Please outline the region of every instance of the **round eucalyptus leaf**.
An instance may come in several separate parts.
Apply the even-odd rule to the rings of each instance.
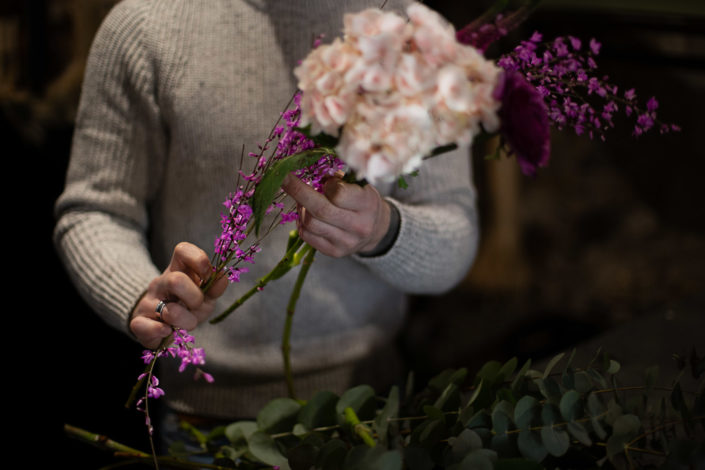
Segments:
[[[587,430],[584,425],[578,422],[569,422],[567,425],[567,430],[571,436],[572,436],[579,442],[588,447],[592,445],[592,441]]]
[[[297,416],[301,409],[301,405],[296,401],[290,398],[276,398],[265,405],[259,412],[257,416],[257,425],[259,429],[269,433],[285,432],[291,430],[296,422]]]
[[[517,402],[514,409],[514,421],[518,429],[527,429],[538,414],[539,413],[538,402],[535,398],[529,395],[526,395]]]
[[[478,449],[467,454],[460,463],[457,468],[460,470],[493,470],[494,464],[491,455],[486,452],[488,449]]]
[[[258,428],[257,423],[253,421],[237,421],[226,426],[225,431],[225,435],[231,443],[235,444],[237,443],[246,441]]]
[[[359,385],[345,391],[336,404],[336,413],[340,415],[344,413],[345,408],[351,407],[361,420],[371,419],[375,413],[375,391],[368,385]]]
[[[268,435],[258,430],[257,432],[253,433],[248,440],[249,450],[253,456],[262,462],[274,466],[278,466],[282,470],[291,470],[286,457],[281,452],[277,446],[275,441]]]
[[[464,429],[458,436],[450,438],[449,443],[452,456],[454,461],[461,460],[463,456],[474,450],[482,448],[482,439],[476,432],[470,429]]]
[[[561,414],[559,408],[554,405],[550,403],[546,403],[542,409],[541,414],[541,418],[544,425],[550,426],[554,424],[562,421]]]
[[[552,455],[558,457],[566,453],[570,445],[570,439],[567,432],[559,428],[547,425],[541,429],[541,439],[547,451]]]
[[[566,421],[572,421],[580,417],[580,413],[582,409],[581,396],[576,390],[568,390],[562,397],[559,404],[561,414]]]
[[[595,393],[589,393],[587,401],[587,407],[589,412],[592,417],[597,417],[601,415],[605,410],[604,406],[602,402]]]
[[[512,417],[514,414],[513,406],[508,401],[502,400],[494,408],[492,412],[492,420],[493,430],[498,434],[504,434],[512,427]]]
[[[320,448],[316,459],[315,468],[323,470],[337,470],[341,468],[348,450],[346,443],[339,439],[331,439]]]
[[[541,462],[546,456],[548,452],[542,442],[541,437],[538,432],[523,430],[519,434],[517,440],[518,449],[522,456],[536,462]]]
[[[297,418],[299,423],[303,425],[306,429],[311,430],[320,427],[328,426],[336,424],[337,420],[336,409],[336,405],[339,398],[336,394],[328,391],[322,391],[317,393],[301,408]]]
[[[593,388],[592,383],[588,374],[584,371],[579,371],[574,374],[574,387],[579,393],[584,394],[589,392]]]
[[[565,353],[559,353],[550,360],[547,365],[545,371],[544,369],[543,377],[544,379],[548,378],[552,370],[563,357],[564,357]]]
[[[286,453],[287,460],[292,470],[309,470],[314,466],[318,452],[317,448],[309,444],[303,443],[290,448]]]
[[[518,455],[517,442],[517,438],[516,434],[497,434],[491,437],[490,448],[503,457],[513,457]]]
[[[386,442],[387,434],[389,427],[389,423],[390,419],[396,418],[399,413],[400,394],[398,386],[393,386],[386,401],[385,405],[382,410],[377,416],[374,421],[374,427],[378,434],[380,439],[383,443]]]

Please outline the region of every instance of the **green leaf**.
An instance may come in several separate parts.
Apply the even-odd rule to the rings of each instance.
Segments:
[[[286,176],[293,171],[312,165],[325,155],[335,153],[329,149],[314,149],[286,157],[274,163],[266,173],[258,184],[252,199],[253,216],[255,220],[255,233],[259,235],[259,229],[267,209],[272,203],[281,190],[281,186]]]
[[[257,423],[253,421],[237,421],[225,427],[225,435],[231,443],[236,444],[247,440],[258,428]]]
[[[541,418],[544,425],[552,425],[561,422],[562,419],[559,408],[552,404],[546,403],[542,409],[541,414]]]
[[[347,445],[341,439],[332,439],[325,443],[320,449],[317,456],[315,465],[316,469],[325,470],[337,470],[341,469],[348,450]]]
[[[592,441],[587,430],[581,423],[577,422],[569,422],[567,425],[567,429],[570,435],[574,437],[578,441],[584,445],[588,447],[592,445]]]
[[[515,406],[514,411],[514,421],[518,429],[525,429],[529,428],[534,420],[539,415],[538,401],[533,397],[529,395],[526,395],[519,400]]]
[[[574,374],[574,387],[579,393],[584,394],[588,393],[593,387],[589,375],[584,371],[579,371]]]
[[[516,368],[519,360],[515,357],[513,357],[504,364],[499,370],[497,374],[497,381],[503,381],[508,379],[514,372]]]
[[[449,443],[453,453],[458,456],[463,455],[473,450],[482,448],[483,445],[481,437],[474,431],[470,429],[465,429],[457,436],[449,439]]]
[[[559,400],[561,395],[560,388],[557,382],[551,377],[546,377],[548,378],[536,379],[535,378],[535,382],[539,389],[539,391],[543,396],[549,400],[555,401]]]
[[[576,389],[575,382],[575,374],[572,368],[568,367],[563,373],[561,377],[561,382],[562,386],[566,389]]]
[[[283,470],[290,470],[290,467],[286,458],[281,452],[277,446],[275,441],[268,435],[258,430],[257,432],[253,433],[248,440],[249,450],[253,456],[262,462],[274,466],[278,466]]]
[[[459,386],[454,383],[450,383],[434,403],[434,407],[439,409],[448,411],[451,409],[457,409],[458,402]]]
[[[445,416],[442,410],[430,405],[425,405],[427,406],[423,406],[423,412],[427,415],[430,420],[436,420],[445,421]]]
[[[351,449],[348,454],[343,465],[343,469],[348,470],[402,470],[402,456],[400,452],[396,450],[387,450],[380,446],[372,448],[364,446],[358,446]]]
[[[394,385],[391,389],[384,407],[374,420],[374,427],[382,443],[386,443],[387,435],[389,427],[389,420],[397,417],[399,412],[399,406],[400,400],[399,395],[399,388]]]
[[[320,427],[329,426],[337,423],[336,406],[339,398],[335,393],[327,391],[320,391],[315,394],[301,409],[298,415],[298,422],[302,424],[306,429],[311,430]]]
[[[605,410],[604,406],[602,402],[599,398],[596,393],[589,393],[587,401],[587,407],[589,412],[591,416],[596,417],[602,414]]]
[[[486,410],[480,409],[474,414],[466,424],[466,428],[467,427],[471,429],[484,428],[491,428],[492,424],[491,417]]]
[[[306,443],[302,443],[289,449],[286,453],[287,460],[292,470],[309,470],[314,466],[318,452],[318,451],[313,445]]]
[[[559,353],[550,360],[547,365],[545,371],[544,369],[543,378],[545,379],[549,376],[552,370],[563,357],[564,357],[565,353]]]
[[[620,363],[614,360],[610,360],[606,372],[610,374],[615,374],[619,371],[621,367]]]
[[[492,360],[494,361],[489,361],[483,365],[476,375],[475,383],[477,383],[483,379],[486,384],[490,385],[495,383],[499,372],[502,367],[502,363]]]
[[[492,412],[492,423],[494,432],[498,434],[504,434],[512,427],[512,420],[511,418],[514,414],[514,410],[512,404],[502,399],[494,408]]]
[[[525,381],[525,376],[531,365],[531,359],[528,359],[517,373],[510,386],[510,389],[515,393],[517,393],[521,385]]]
[[[372,387],[363,384],[354,387],[345,391],[336,404],[336,413],[340,415],[344,413],[345,408],[350,407],[357,415],[362,420],[373,419],[376,410],[375,397],[375,393]]]
[[[446,432],[445,422],[441,420],[432,420],[424,422],[416,428],[417,442],[424,447],[429,447],[435,444],[441,440]]]
[[[517,440],[517,434],[497,434],[491,437],[490,445],[491,449],[504,457],[512,457],[518,455]]]
[[[575,390],[568,390],[561,399],[559,406],[561,414],[566,421],[572,421],[579,418],[582,410],[581,395]]]
[[[470,407],[476,400],[480,394],[481,391],[483,386],[484,381],[482,379],[475,387],[474,391],[473,392],[466,403],[465,407]]]
[[[639,433],[641,426],[639,418],[634,415],[627,414],[617,417],[613,424],[612,434],[607,441],[607,452],[608,458],[612,459],[616,455],[624,451],[626,445],[636,437]]]
[[[274,433],[283,432],[291,430],[296,422],[297,416],[301,409],[301,405],[296,401],[290,398],[276,398],[265,405],[259,412],[257,416],[257,425],[260,430],[270,433]]]
[[[518,436],[517,443],[521,455],[536,462],[541,462],[546,457],[548,452],[542,442],[541,437],[537,432],[526,430],[521,430]]]
[[[564,455],[570,447],[570,439],[567,432],[551,425],[546,425],[541,430],[541,439],[547,451],[552,455],[558,457]]]
[[[457,468],[460,470],[493,470],[494,467],[493,460],[496,460],[496,454],[491,454],[487,453],[488,449],[478,449],[473,451],[472,451],[464,457]],[[491,458],[494,455],[495,459]]]
[[[613,399],[608,403],[607,412],[604,418],[605,422],[611,426],[614,426],[614,422],[621,416],[623,415],[623,410],[621,406]]]

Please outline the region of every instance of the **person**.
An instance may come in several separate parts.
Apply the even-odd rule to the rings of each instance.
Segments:
[[[212,383],[193,380],[192,374],[178,372],[178,361],[160,360],[157,374],[166,393],[162,400],[180,415],[228,419],[253,416],[272,398],[286,396],[280,345],[286,306],[296,275],[291,273],[273,282],[219,325],[209,325],[206,320],[232,303],[281,258],[288,234],[286,227],[276,230],[261,243],[262,250],[238,285],[220,281],[203,296],[199,287],[211,270],[209,253],[218,232],[223,199],[235,188],[241,148],[252,149],[264,139],[296,88],[292,69],[309,52],[313,37],[321,32],[329,39],[341,34],[343,14],[378,5],[370,0],[218,0],[123,0],[112,9],[95,37],[88,60],[65,187],[56,204],[55,244],[70,276],[86,301],[107,323],[152,349],[175,327],[188,329],[206,352],[206,369],[216,380]],[[428,160],[404,190],[392,182],[360,187],[332,177],[321,194],[292,177],[285,180],[284,188],[303,210],[298,227],[304,239],[319,250],[297,305],[290,352],[297,393],[304,398],[319,390],[341,391],[363,382],[380,388],[397,379],[400,363],[392,342],[405,320],[408,294],[439,294],[455,286],[469,270],[477,247],[478,229],[468,147]],[[403,11],[404,1],[389,1],[384,8]],[[162,300],[168,300],[160,315],[156,310]]]

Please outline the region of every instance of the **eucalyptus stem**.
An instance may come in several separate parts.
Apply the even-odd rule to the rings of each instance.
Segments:
[[[296,399],[291,365],[290,350],[290,339],[296,305],[299,298],[302,287],[310,267],[313,262],[316,250],[307,243],[300,252],[296,254],[296,258],[304,257],[300,271],[298,275],[287,306],[286,317],[282,338],[282,343],[281,347],[283,356],[284,370],[288,393],[290,398]],[[293,261],[297,262],[297,258]]]
[[[375,447],[376,443],[370,434],[370,430],[365,424],[361,423],[355,412],[350,406],[344,409],[344,414],[347,422],[352,425],[355,432],[363,441],[367,445],[370,447]]]
[[[217,324],[223,320],[255,294],[260,291],[271,281],[279,278],[287,272],[293,267],[296,253],[301,247],[303,242],[300,238],[296,237],[296,239],[291,245],[284,256],[270,272],[258,280],[254,286],[234,302],[230,307],[214,318],[210,320],[210,324]]]

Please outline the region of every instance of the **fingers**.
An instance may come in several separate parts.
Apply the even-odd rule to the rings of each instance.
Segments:
[[[192,244],[185,242],[180,242],[174,249],[168,271],[179,271],[187,274],[198,286],[212,273],[212,268],[208,255],[200,248]]]
[[[158,346],[162,339],[171,334],[173,328],[191,330],[207,319],[213,311],[217,298],[221,296],[228,285],[226,276],[219,276],[211,284],[205,294],[200,286],[212,275],[213,270],[208,257],[203,250],[189,243],[180,243],[175,247],[170,264],[161,275],[151,281],[145,294],[133,311],[129,325],[130,329],[145,347],[154,348]],[[163,299],[166,303],[160,314],[155,309]]]

